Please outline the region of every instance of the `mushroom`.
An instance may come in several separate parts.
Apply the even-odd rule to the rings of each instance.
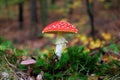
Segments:
[[[38,75],[37,74],[36,80],[43,80],[43,74],[44,74],[42,70]]]
[[[66,47],[66,44],[68,41],[67,42],[63,36],[63,34],[68,33],[77,33],[78,31],[73,25],[68,22],[61,21],[57,21],[55,22],[54,22],[48,25],[43,29],[42,33],[56,33],[57,35],[56,43],[54,44],[56,44],[56,48],[55,53],[58,57],[60,60],[62,53],[63,46],[64,47]]]
[[[27,73],[29,79],[31,71],[30,65],[32,64],[35,64],[36,62],[36,61],[32,59],[28,59],[21,62],[22,65],[27,65],[28,68]]]

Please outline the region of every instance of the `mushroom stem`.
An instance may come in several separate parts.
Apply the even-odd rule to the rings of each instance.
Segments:
[[[31,72],[31,68],[29,64],[28,67],[27,74],[29,78]]]
[[[58,32],[57,38],[56,41],[56,49],[55,53],[58,57],[60,60],[61,57],[63,48],[67,47],[66,46],[67,41],[64,39],[66,38],[64,38],[62,33]]]

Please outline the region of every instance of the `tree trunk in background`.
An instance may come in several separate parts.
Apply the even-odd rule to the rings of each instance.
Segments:
[[[38,23],[37,12],[37,7],[36,0],[30,0],[30,5],[31,17],[31,22],[36,23]]]
[[[10,19],[9,16],[10,18],[10,13],[9,4],[9,0],[4,0],[4,3],[2,3],[6,5],[5,6],[6,11],[5,15],[8,16],[7,18],[8,22]],[[11,22],[12,21],[10,21],[10,22]]]
[[[73,10],[72,6],[74,1],[73,0],[69,0],[69,4],[70,6],[68,14],[71,15],[73,14]]]
[[[54,5],[56,1],[57,0],[51,0],[51,4]]]
[[[37,27],[38,20],[37,17],[37,7],[36,0],[29,0],[30,2],[30,14],[31,26],[30,31],[31,29],[30,35],[31,33],[31,38],[33,39],[37,37],[38,30]]]
[[[24,22],[23,15],[23,9],[24,3],[25,2],[21,1],[18,3],[19,13],[18,17],[19,25],[19,29],[21,29],[22,31],[23,27],[23,20]]]
[[[41,14],[42,26],[44,27],[46,25],[47,21],[47,9],[48,5],[47,4],[47,0],[40,0],[40,4]]]
[[[111,0],[112,4],[113,7],[116,8],[117,11],[120,11],[120,0]]]
[[[105,2],[111,2],[111,0],[105,0]]]
[[[8,5],[8,0],[4,0],[6,10],[7,9],[9,8]]]
[[[94,13],[93,8],[93,0],[86,0],[86,2],[87,12],[90,20],[91,28],[91,34],[94,40],[95,40],[95,33],[94,22],[94,18],[93,11]]]

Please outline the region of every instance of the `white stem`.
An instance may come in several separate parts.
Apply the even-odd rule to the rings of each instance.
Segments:
[[[67,42],[62,35],[63,34],[58,33],[57,39],[56,42],[56,49],[55,53],[58,57],[60,60],[62,53],[63,47],[66,47],[66,44]]]

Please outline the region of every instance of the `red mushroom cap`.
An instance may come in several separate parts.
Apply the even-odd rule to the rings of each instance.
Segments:
[[[36,61],[32,59],[27,59],[29,60],[22,61],[21,64],[26,65],[35,64],[36,62]]]
[[[50,33],[63,32],[68,33],[66,32],[71,33],[77,33],[78,31],[73,25],[68,22],[61,21],[57,21],[55,22],[54,22],[50,24],[43,29],[42,33]]]

